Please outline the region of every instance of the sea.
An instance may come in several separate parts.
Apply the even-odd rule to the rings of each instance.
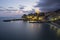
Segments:
[[[55,31],[50,29],[51,25],[48,23],[31,23],[23,21],[15,21],[7,22],[3,22],[3,20],[12,19],[14,18],[10,18],[0,17],[0,40],[57,40],[56,32]]]

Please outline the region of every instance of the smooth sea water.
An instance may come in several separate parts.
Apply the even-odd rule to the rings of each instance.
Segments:
[[[0,40],[56,40],[56,35],[54,31],[50,30],[50,27],[51,25],[47,23],[32,23],[21,21],[16,21],[6,22],[0,21]]]

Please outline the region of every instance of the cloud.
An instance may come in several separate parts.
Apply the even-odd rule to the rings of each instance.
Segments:
[[[19,10],[13,7],[9,7],[5,8],[6,7],[0,7],[0,11],[16,11]]]
[[[60,0],[39,0],[38,5],[37,3],[36,7],[39,7],[41,11],[45,12],[49,11],[53,11],[59,9],[60,9]]]
[[[20,6],[19,9],[24,9],[25,6],[21,5],[18,6]]]

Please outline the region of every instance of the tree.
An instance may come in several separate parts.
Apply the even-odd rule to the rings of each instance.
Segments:
[[[27,15],[25,14],[21,17],[23,18],[27,18]]]

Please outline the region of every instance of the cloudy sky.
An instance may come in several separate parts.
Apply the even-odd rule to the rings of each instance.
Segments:
[[[41,12],[48,12],[48,11],[53,11],[58,9],[60,9],[60,0],[0,0],[0,9],[4,9],[4,10],[13,10],[14,9],[15,10],[18,10],[13,13],[12,13],[9,11],[6,13],[6,11],[3,13],[0,11],[0,16],[7,16],[9,12],[9,16],[11,16],[12,15],[13,16],[13,15],[21,14],[22,13],[22,11],[31,11],[32,9],[35,9],[35,7],[38,7],[40,9]],[[18,11],[19,9],[20,11]],[[21,12],[21,13],[18,12]],[[22,10],[21,10],[22,9]]]
[[[38,5],[37,3],[37,7],[39,7],[41,11],[45,11],[43,12],[49,11],[53,11],[59,9],[60,9],[60,0],[39,0]]]
[[[28,11],[32,10],[33,6],[36,5],[37,0],[0,0],[0,18],[2,16],[6,17],[4,16],[13,16],[18,15],[21,14],[19,15],[23,14],[22,11]],[[13,12],[12,12],[8,10],[12,10]],[[13,11],[14,10],[18,10],[17,11]],[[21,11],[21,9],[22,9],[22,10]],[[1,11],[2,10],[4,11]],[[20,10],[20,11],[19,12],[19,10]]]
[[[37,0],[0,0],[0,6],[7,7],[12,7],[19,8],[21,5],[26,6],[31,6],[35,5],[35,4]],[[19,7],[19,5],[20,5],[20,6]]]

